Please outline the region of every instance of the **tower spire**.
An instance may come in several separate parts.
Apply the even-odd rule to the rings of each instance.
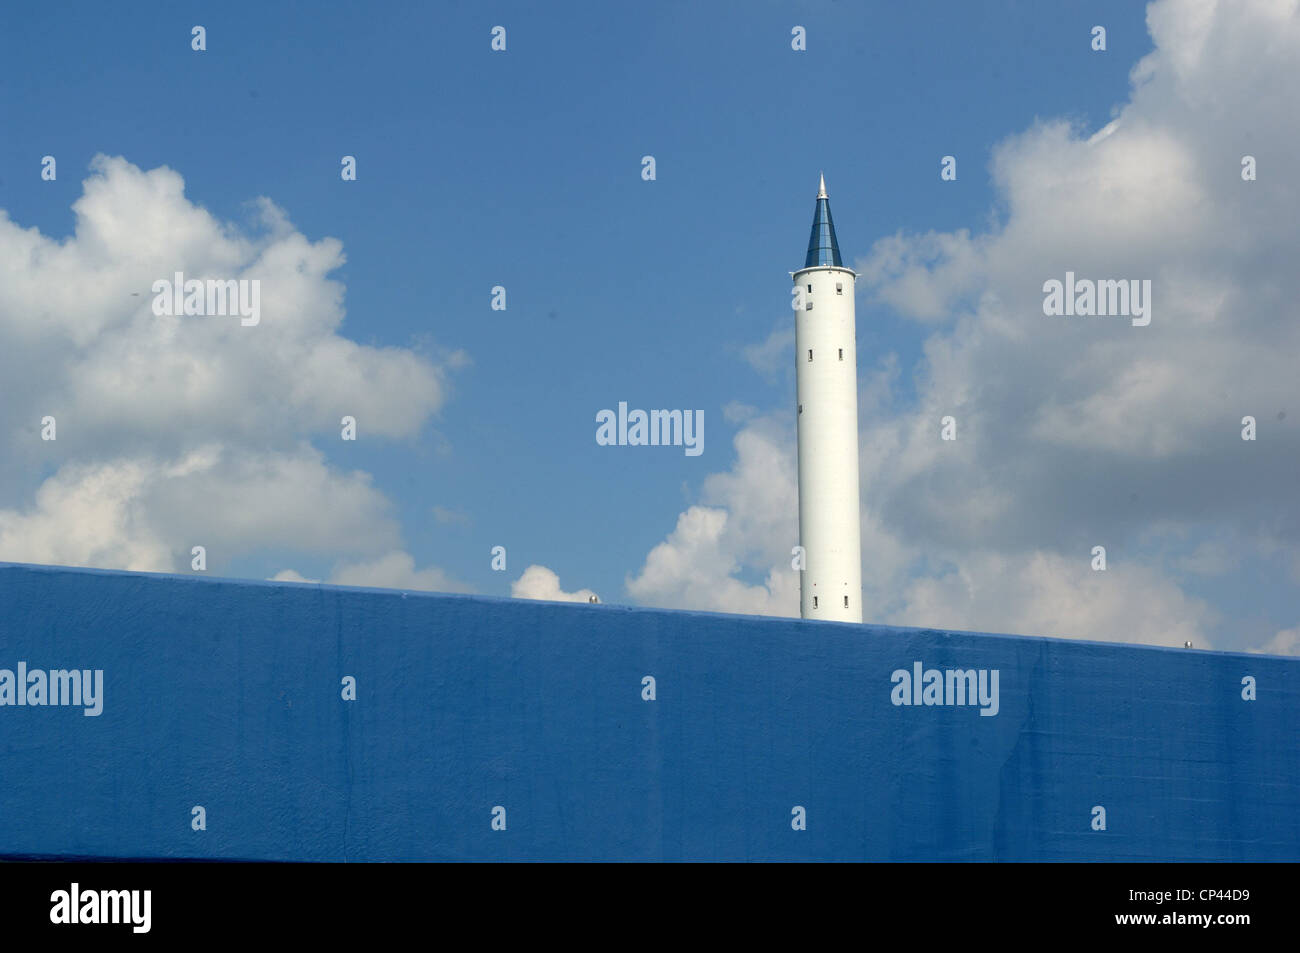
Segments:
[[[842,268],[842,263],[830,210],[828,196],[825,188],[824,175],[821,175],[812,228],[804,268],[831,265]]]

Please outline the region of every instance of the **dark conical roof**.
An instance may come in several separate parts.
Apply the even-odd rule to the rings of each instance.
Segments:
[[[824,175],[821,179],[815,212],[804,268],[828,265],[842,267],[842,263],[824,182]]]

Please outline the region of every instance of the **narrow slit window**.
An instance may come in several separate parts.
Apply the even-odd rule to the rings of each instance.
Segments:
[[[844,598],[844,607],[848,608],[849,604],[849,598],[846,594],[843,598]]]
[[[807,291],[812,294],[813,288],[812,284],[808,284],[807,287]]]
[[[802,404],[798,404],[798,413],[801,414],[802,412]]]
[[[814,609],[816,609],[818,605],[818,597],[814,595],[814,601],[813,599],[814,605]]]
[[[836,282],[836,293],[842,296],[842,290],[843,286],[841,282]]]
[[[810,363],[813,359],[813,353],[812,349],[809,349],[808,354],[808,360]]]
[[[841,347],[839,350],[839,360],[843,361],[843,350]]]

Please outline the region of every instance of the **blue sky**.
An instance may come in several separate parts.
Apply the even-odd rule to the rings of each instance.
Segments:
[[[336,472],[364,471],[390,505],[415,566],[435,566],[476,591],[503,596],[532,563],[557,571],[564,588],[590,587],[611,602],[633,601],[624,584],[700,496],[706,477],[737,467],[733,438],[756,420],[793,419],[793,375],[763,372],[744,356],[790,322],[788,272],[802,263],[819,170],[825,173],[845,261],[863,262],[886,237],[1000,232],[1010,212],[989,171],[997,147],[1046,121],[1067,120],[1080,143],[1113,120],[1130,97],[1130,69],[1154,48],[1142,5],[1131,3],[921,3],[872,5],[842,2],[722,4],[151,4],[24,7],[11,13],[0,46],[0,204],[14,224],[63,242],[74,233],[74,205],[95,155],[120,156],[143,171],[166,165],[184,178],[185,197],[234,229],[258,234],[252,200],[269,197],[308,241],[338,238],[347,262],[328,276],[343,285],[346,316],[336,333],[365,346],[407,349],[441,367],[446,397],[414,430],[390,440],[360,420],[361,440],[343,443],[324,421],[310,441]],[[1179,560],[1209,539],[1248,575],[1169,576],[1174,586],[1222,611],[1255,613],[1258,642],[1300,623],[1286,537],[1253,549],[1241,540],[1257,530],[1246,516],[1226,514],[1201,524],[1190,518],[1172,554],[1166,537],[1127,545],[1131,561]],[[932,375],[925,342],[959,330],[907,314],[885,275],[858,283],[858,361],[864,389],[880,367],[896,367],[888,412],[900,420],[926,403],[915,383]],[[706,452],[689,458],[678,448],[597,447],[594,414],[623,400],[631,406],[703,409]],[[252,536],[247,546],[211,557],[221,574],[264,578],[284,569],[323,579],[345,554]],[[55,462],[10,476],[6,506],[23,513]],[[907,556],[905,580],[961,565],[960,558]],[[760,586],[770,563],[740,555],[734,576]],[[957,156],[958,181],[940,182],[939,158]],[[39,158],[57,156],[58,180],[39,181]],[[507,546],[508,571],[491,571],[489,549]],[[358,181],[340,181],[342,155],[357,157]],[[1106,25],[1107,52],[1089,49],[1092,25]],[[508,310],[489,309],[492,286],[507,287]],[[807,28],[808,51],[790,50],[793,25]],[[206,27],[207,51],[190,50],[192,25]],[[507,28],[507,52],[488,48],[496,24]],[[641,156],[655,156],[657,180],[641,180]],[[1044,526],[1053,553],[1072,546]],[[1243,579],[1269,578],[1243,596]],[[725,420],[728,404],[752,409]],[[1205,627],[1226,648],[1221,625]]]

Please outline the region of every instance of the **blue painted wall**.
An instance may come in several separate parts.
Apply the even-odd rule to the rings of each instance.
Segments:
[[[495,859],[1296,860],[1300,854],[1300,660],[1112,644],[316,586],[0,565],[0,669],[103,669],[103,714],[88,718],[79,707],[0,705],[0,856],[176,857],[328,860]],[[981,716],[979,706],[896,705],[894,671],[922,668],[999,670],[999,713]],[[357,700],[341,698],[344,675],[356,678]],[[206,809],[206,831],[190,827],[195,804]],[[506,810],[506,831],[491,830],[491,810]],[[1092,830],[1094,805],[1106,808],[1106,830]],[[795,805],[806,809],[806,831],[791,828]],[[656,700],[642,700],[645,675],[656,678]],[[1245,677],[1255,678],[1257,699],[1242,699]]]

